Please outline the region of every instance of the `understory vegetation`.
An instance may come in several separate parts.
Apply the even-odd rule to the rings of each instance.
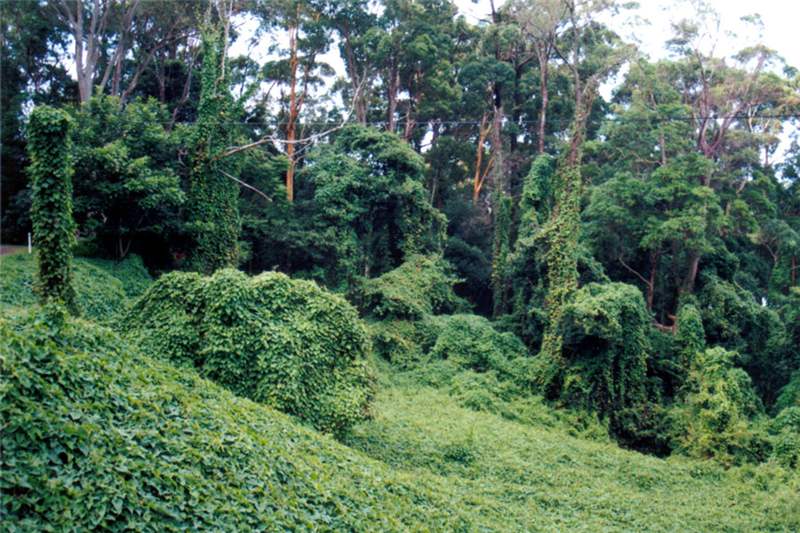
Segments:
[[[766,30],[756,14],[741,19],[744,48],[724,53],[715,46],[725,19],[704,1],[692,2],[692,17],[674,22],[662,56],[651,57],[623,37],[621,20],[635,20],[635,4],[613,0],[512,0],[489,2],[485,18],[466,18],[454,0],[195,0],[176,10],[173,1],[0,1],[0,151],[2,180],[0,274],[0,530],[12,531],[799,531],[800,515],[800,71],[761,42]]]
[[[141,295],[152,282],[152,278],[145,267],[140,257],[133,255],[120,262],[104,259],[78,257],[72,260],[76,304],[80,314],[84,317],[100,323],[108,323],[122,315],[135,298]],[[0,261],[0,309],[5,313],[18,312],[37,304],[35,254],[20,253],[3,257]]]

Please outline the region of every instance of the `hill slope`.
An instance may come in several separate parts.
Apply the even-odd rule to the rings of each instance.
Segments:
[[[706,463],[660,461],[603,444],[577,440],[560,431],[534,428],[458,407],[445,393],[396,381],[380,395],[378,420],[358,426],[348,446],[297,424],[294,420],[271,409],[237,397],[188,370],[176,368],[138,353],[109,330],[85,321],[67,319],[55,312],[0,320],[0,353],[2,357],[2,504],[5,530],[83,530],[96,527],[112,530],[168,531],[175,530],[461,531],[614,530],[795,530],[800,526],[798,480],[777,469],[763,467],[725,471]]]
[[[99,321],[109,321],[125,307],[130,299],[140,295],[152,283],[152,279],[138,256],[133,255],[120,262],[93,258],[74,258],[73,263],[73,274],[78,304],[84,316]],[[0,257],[0,311],[9,312],[36,304],[37,298],[34,289],[36,270],[35,254],[19,253]]]
[[[376,420],[357,427],[347,443],[404,473],[433,472],[441,476],[444,485],[458,491],[463,499],[502,509],[503,519],[491,525],[498,530],[639,531],[795,531],[800,530],[800,479],[781,469],[766,466],[725,469],[711,462],[698,462],[676,457],[666,460],[624,450],[611,443],[590,441],[567,434],[563,429],[510,421],[493,414],[465,409],[446,391],[415,385],[401,375],[392,377],[393,386],[381,388],[375,406]]]

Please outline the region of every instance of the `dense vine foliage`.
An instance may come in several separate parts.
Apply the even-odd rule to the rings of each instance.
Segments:
[[[576,165],[567,165],[560,168],[557,174],[557,183],[554,207],[550,218],[543,230],[547,247],[545,256],[547,267],[547,291],[545,301],[545,307],[547,314],[547,325],[543,334],[539,361],[537,365],[535,379],[543,389],[552,391],[558,384],[564,363],[562,351],[563,339],[559,329],[565,308],[578,286],[578,274],[577,267],[580,224],[580,192],[582,188],[580,167]]]
[[[38,265],[37,290],[42,302],[59,301],[65,304],[72,310],[77,311],[72,275],[72,248],[75,243],[75,225],[72,215],[72,170],[69,158],[69,135],[71,124],[69,116],[63,111],[46,106],[39,106],[32,111],[28,126],[29,152],[31,163],[29,170],[32,177],[32,194],[31,217],[34,237],[38,251],[37,257]]]
[[[425,315],[451,312],[465,309],[469,304],[455,295],[452,287],[459,281],[452,274],[450,265],[440,256],[432,256],[412,255],[398,267],[364,283],[360,297],[364,311],[377,319],[422,319]]]
[[[19,0],[0,3],[0,363],[3,418],[0,499],[11,530],[152,530],[497,531],[535,529],[800,531],[800,137],[800,71],[762,41],[774,37],[759,16],[742,17],[739,36],[713,47],[741,7],[727,4],[722,15],[705,0],[654,21],[672,31],[662,50],[625,41],[624,32],[653,6],[620,0],[506,0],[466,6],[454,0],[198,0],[178,7],[168,0]]]
[[[188,230],[193,240],[189,262],[189,267],[203,273],[211,273],[220,268],[237,266],[239,257],[239,243],[240,223],[238,205],[238,186],[229,176],[232,167],[223,157],[225,149],[231,145],[233,128],[231,124],[237,117],[228,87],[229,75],[226,69],[224,53],[226,44],[217,30],[209,28],[203,32],[203,64],[201,72],[201,86],[197,120],[191,132],[190,147],[191,152],[187,203],[189,223]]]
[[[634,287],[625,284],[613,283],[609,284],[589,284],[577,290],[572,300],[564,308],[558,331],[563,340],[563,353],[568,365],[561,382],[559,397],[568,405],[582,405],[609,416],[613,430],[619,432],[632,430],[623,426],[630,422],[631,414],[641,416],[647,400],[647,362],[651,348],[649,342],[649,318],[640,292]]]
[[[78,257],[72,260],[75,301],[83,317],[102,323],[108,323],[125,313],[130,303],[144,292],[153,280],[138,256],[130,255],[122,262],[100,259],[89,259]],[[36,305],[38,300],[36,292],[36,275],[33,255],[16,254],[2,259],[2,274],[0,278],[0,310],[12,314]]]
[[[163,276],[136,303],[121,323],[147,353],[157,354],[173,362],[198,368],[203,375],[227,387],[238,394],[269,405],[296,416],[322,430],[340,433],[369,416],[369,403],[373,393],[373,384],[366,358],[369,348],[368,337],[355,309],[342,299],[325,291],[312,282],[292,280],[283,274],[267,273],[252,277],[231,269],[222,269],[209,278],[195,273],[173,273]]]

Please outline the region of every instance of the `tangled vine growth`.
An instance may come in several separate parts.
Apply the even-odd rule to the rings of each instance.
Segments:
[[[562,398],[569,399],[569,405],[584,405],[609,415],[613,423],[621,411],[642,405],[646,399],[645,386],[647,375],[647,359],[650,349],[649,334],[650,322],[641,293],[635,286],[619,283],[600,284],[591,283],[576,291],[573,299],[564,309],[559,329],[564,341],[564,354],[571,364],[563,380]]]
[[[543,230],[548,247],[546,252],[547,274],[547,295],[545,301],[548,320],[541,346],[540,359],[534,379],[542,388],[551,392],[557,387],[564,364],[562,352],[563,338],[559,330],[565,307],[578,287],[578,275],[577,268],[580,227],[580,204],[581,174],[579,165],[565,165],[558,170],[559,183],[556,203],[549,221]]]
[[[469,305],[454,293],[453,286],[459,281],[452,273],[451,266],[440,256],[412,255],[398,267],[364,283],[361,296],[364,311],[375,318],[384,319],[418,320],[430,314],[446,313],[464,309]]]
[[[69,133],[71,123],[69,117],[64,111],[45,106],[38,106],[32,111],[28,128],[28,149],[31,162],[29,169],[32,180],[32,196],[31,215],[34,239],[38,250],[38,271],[37,288],[41,302],[61,301],[74,311],[77,311],[75,290],[72,284],[72,248],[75,243],[75,225],[72,216],[72,194],[71,171],[69,160]]]
[[[203,63],[201,75],[201,93],[198,108],[198,117],[191,141],[191,166],[188,193],[189,229],[194,241],[189,264],[195,270],[209,274],[219,268],[236,266],[238,262],[240,225],[238,205],[238,187],[225,173],[230,170],[228,162],[221,160],[223,149],[230,144],[231,134],[224,124],[234,116],[232,98],[228,90],[228,78],[224,65],[222,37],[216,32],[206,29],[203,40]]]

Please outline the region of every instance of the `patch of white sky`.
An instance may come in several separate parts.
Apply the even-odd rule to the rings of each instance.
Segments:
[[[707,4],[719,14],[719,28],[705,44],[718,56],[729,57],[745,47],[761,43],[776,51],[788,65],[800,67],[800,49],[797,45],[798,22],[800,13],[800,0],[706,0]],[[695,12],[692,0],[640,0],[638,7],[607,18],[605,22],[628,41],[636,44],[653,61],[671,56],[665,44],[673,36],[673,24],[683,19],[691,18]],[[235,22],[239,37],[229,50],[232,56],[245,55],[261,63],[279,58],[274,46],[285,51],[288,44],[288,37],[285,32],[274,32],[254,39],[259,23],[255,19],[238,18]],[[487,23],[491,17],[491,0],[453,0],[460,13],[472,24]],[[328,50],[319,58],[331,66],[338,76],[344,76],[345,70],[336,42],[332,41]],[[762,23],[761,29],[744,23],[742,18],[758,13]],[[622,79],[618,76],[602,88],[603,97],[609,98],[615,85]],[[785,131],[779,155],[788,147],[791,131]],[[325,94],[334,80],[330,79],[317,91],[318,95]],[[337,95],[331,104],[343,105]],[[503,2],[498,0],[494,6],[499,7]],[[772,68],[781,68],[776,64]]]

